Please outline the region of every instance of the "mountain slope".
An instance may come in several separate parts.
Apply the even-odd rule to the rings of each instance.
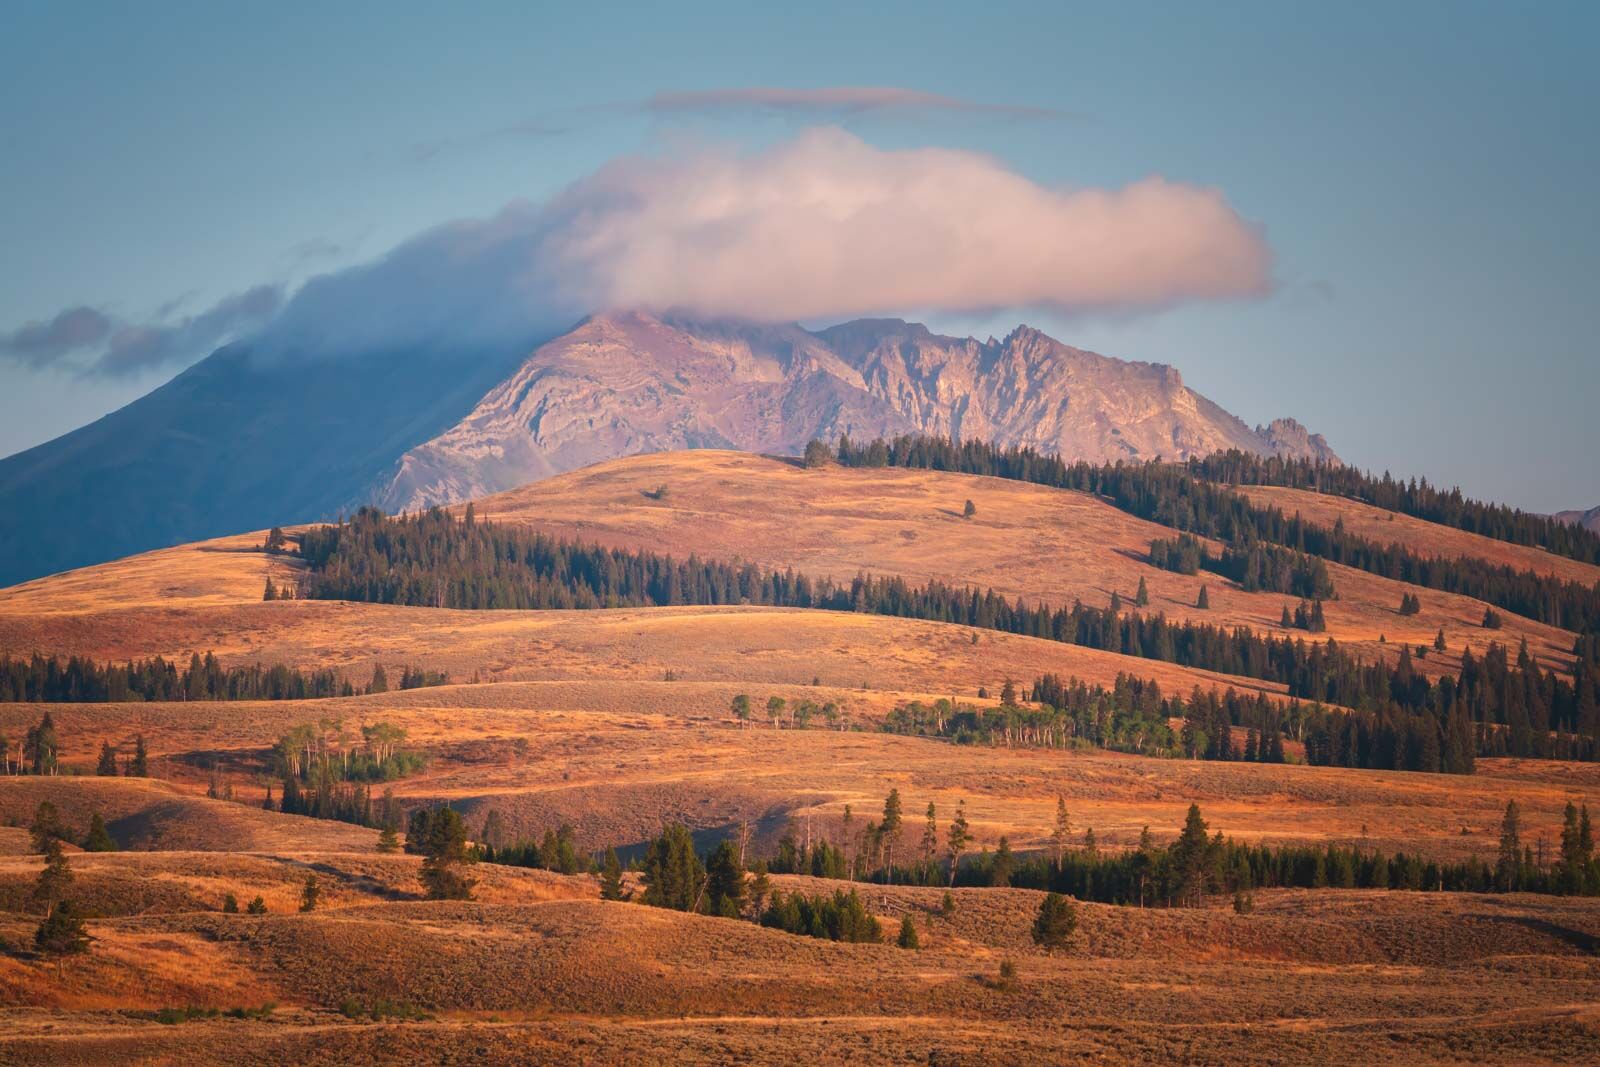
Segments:
[[[75,432],[0,461],[0,586],[148,549],[290,521],[329,517],[361,500],[375,479],[391,470],[397,456],[451,424],[515,363],[502,355],[441,353],[382,354],[364,358],[264,362],[254,359],[245,347],[230,345],[148,395]]]
[[[1288,419],[1255,430],[1185,385],[1174,367],[1123,361],[1065,346],[1036,330],[1021,326],[1002,341],[946,338],[900,320],[860,320],[813,333],[797,327],[693,322],[632,312],[592,317],[568,334],[536,350],[511,377],[489,392],[465,419],[440,436],[406,453],[378,501],[389,510],[423,507],[504,490],[607,458],[642,452],[711,446],[794,454],[810,439],[926,432],[1024,445],[1090,460],[1185,458],[1227,448],[1337,460],[1325,441]]]
[[[1554,517],[1559,520],[1572,524],[1579,525],[1596,532],[1600,534],[1600,506],[1585,510],[1573,510],[1558,512]]]

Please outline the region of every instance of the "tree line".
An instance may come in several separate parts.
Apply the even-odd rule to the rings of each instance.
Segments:
[[[1396,544],[1384,544],[1350,534],[1339,519],[1331,529],[1285,514],[1280,508],[1256,506],[1239,491],[1210,477],[1231,470],[1220,461],[1207,468],[1201,460],[1182,465],[1162,462],[1104,464],[1072,463],[1022,447],[1002,448],[981,442],[915,435],[861,445],[842,436],[834,453],[839,463],[849,466],[901,466],[993,476],[1092,493],[1130,514],[1182,531],[1230,543],[1267,542],[1400,581],[1480,599],[1529,618],[1574,631],[1600,631],[1600,583],[1590,586],[1472,558],[1428,558]],[[1579,535],[1550,533],[1552,544],[1577,545]],[[1549,530],[1576,529],[1558,524]]]
[[[1562,522],[1550,516],[1466,498],[1457,487],[1442,491],[1424,479],[1398,480],[1386,472],[1380,478],[1354,467],[1317,460],[1278,456],[1262,457],[1235,449],[1190,461],[1188,467],[1198,476],[1214,482],[1296,488],[1342,496],[1385,509],[1514,544],[1537,547],[1579,561],[1600,564],[1600,536],[1579,525]]]
[[[389,683],[381,665],[375,668],[371,683],[362,689],[332,669],[303,671],[280,664],[265,668],[258,664],[223,668],[212,651],[202,656],[194,652],[186,668],[160,656],[118,664],[96,662],[87,657],[47,657],[37,653],[27,660],[0,653],[0,702],[30,702],[37,703],[298,700],[388,692]],[[408,666],[403,668],[400,689],[448,684],[448,674]]]
[[[1409,648],[1397,664],[1363,662],[1331,640],[1320,643],[1189,621],[1172,623],[1163,616],[1081,604],[1062,609],[933,581],[915,586],[902,578],[859,575],[846,584],[750,566],[558,540],[523,528],[476,521],[470,509],[462,521],[441,509],[395,519],[366,508],[350,521],[307,531],[308,595],[428,606],[553,608],[745,603],[860,612],[961,624],[1043,638],[1282,684],[1292,697],[1379,714],[1431,715],[1437,732],[1448,728],[1459,697],[1468,722],[1506,729],[1506,752],[1517,755],[1567,755],[1588,759],[1600,752],[1600,662],[1594,641],[1578,641],[1579,666],[1572,683],[1540,668],[1523,650],[1514,669],[1505,666],[1504,651],[1492,644],[1482,663],[1464,654],[1461,676],[1431,682],[1412,666]],[[1302,627],[1314,631],[1320,617],[1320,602],[1311,602]]]

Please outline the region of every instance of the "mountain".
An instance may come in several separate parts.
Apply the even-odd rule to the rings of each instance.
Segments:
[[[1554,518],[1567,523],[1580,525],[1596,533],[1600,533],[1600,506],[1585,510],[1571,510],[1555,513]]]
[[[412,509],[496,492],[614,456],[695,447],[728,447],[762,452],[797,453],[809,439],[925,432],[1022,445],[1089,460],[1187,458],[1227,448],[1338,460],[1323,438],[1286,418],[1256,430],[1185,386],[1176,368],[1124,361],[1069,347],[1024,325],[1000,341],[945,337],[900,320],[859,320],[812,333],[799,327],[682,320],[630,312],[591,317],[569,333],[539,348],[453,428],[403,455],[393,478],[376,497],[389,510]]]
[[[811,437],[866,437],[921,431],[1021,444],[1092,460],[1183,458],[1226,448],[1336,459],[1324,440],[1287,418],[1254,429],[1185,386],[1177,370],[1164,365],[1123,361],[1072,348],[1024,326],[998,341],[943,337],[899,320],[860,320],[813,333],[798,326],[695,321],[630,312],[593,316],[554,341],[489,350],[424,349],[335,358],[267,358],[244,344],[226,347],[143,398],[79,430],[0,462],[0,586],[156,547],[287,522],[329,518],[368,501],[396,511],[492,493],[616,456],[684,448],[716,447],[797,454]]]
[[[225,347],[137,401],[69,434],[0,461],[0,586],[165,545],[286,522],[330,517],[349,507],[393,468],[397,456],[448,427],[516,364],[519,356],[502,353],[387,353],[349,359],[264,360],[240,345]]]

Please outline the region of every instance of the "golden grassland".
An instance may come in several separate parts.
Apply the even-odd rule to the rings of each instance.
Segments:
[[[738,558],[847,581],[860,571],[991,587],[1007,595],[1069,607],[1074,600],[1103,607],[1115,591],[1130,608],[1141,577],[1151,593],[1150,610],[1174,618],[1276,631],[1288,596],[1245,592],[1214,575],[1185,576],[1146,564],[1151,539],[1177,536],[1168,528],[1135,518],[1090,495],[1008,480],[922,470],[841,468],[805,469],[791,461],[735,452],[705,450],[644,455],[603,463],[475,502],[480,515],[600,543],[716,558]],[[1338,599],[1325,604],[1329,635],[1368,654],[1392,653],[1399,642],[1429,645],[1442,627],[1452,652],[1423,664],[1452,669],[1467,644],[1481,652],[1492,636],[1480,626],[1486,604],[1470,598],[1424,589],[1332,564]],[[1534,653],[1553,664],[1569,662],[1574,635],[1503,612],[1507,626],[1492,639],[1514,644],[1526,636]],[[1410,618],[1397,614],[1401,596],[1416,592],[1423,610]],[[1210,611],[1194,608],[1201,585],[1209,586]],[[1497,551],[1498,542],[1475,537],[1473,551]],[[968,498],[977,510],[970,520],[961,515]],[[666,487],[663,499],[645,495]]]
[[[450,670],[453,686],[317,701],[51,706],[68,768],[88,772],[103,741],[127,754],[143,735],[156,778],[0,778],[0,1063],[707,1062],[1168,1063],[1589,1063],[1600,1040],[1600,900],[1336,890],[1260,892],[1249,916],[1226,906],[1173,910],[1084,905],[1071,947],[1047,954],[1027,936],[1040,894],[1012,889],[957,889],[955,914],[940,915],[940,889],[864,889],[889,938],[910,913],[923,948],[827,943],[718,919],[599,900],[595,878],[481,865],[475,903],[424,901],[415,856],[379,854],[375,830],[261,810],[274,740],[307,721],[357,740],[361,724],[399,724],[428,765],[389,786],[404,807],[450,801],[476,830],[493,809],[520,835],[571,823],[581,849],[636,848],[675,818],[710,840],[748,823],[760,848],[786,829],[834,835],[847,803],[863,821],[898,787],[913,841],[930,800],[943,827],[961,803],[982,847],[1043,848],[1063,797],[1079,840],[1091,826],[1103,848],[1132,844],[1145,826],[1166,840],[1195,801],[1214,829],[1240,840],[1357,844],[1451,858],[1493,854],[1505,801],[1519,800],[1528,843],[1554,851],[1569,798],[1600,806],[1600,764],[1484,759],[1474,777],[1167,760],[1105,752],[972,747],[879,732],[881,716],[904,699],[961,698],[1048,671],[1106,683],[1125,670],[1174,690],[1255,683],[1051,642],[909,620],[753,607],[629,609],[591,612],[466,612],[259,599],[266,576],[293,582],[294,561],[253,551],[259,532],[156,552],[0,591],[0,648],[117,658],[214,650],[226,661],[337,668],[362,682],[376,663]],[[990,584],[1011,595],[1100,604],[1116,589],[1130,607],[1141,575],[1166,614],[1274,629],[1283,600],[1144,565],[1149,539],[1168,534],[1085,496],[990,479],[912,471],[807,471],[777,460],[708,452],[634,457],[483,501],[479,513],[605,543],[746,560],[847,579],[859,570]],[[97,812],[125,852],[68,855],[95,940],[91,953],[56,964],[32,956],[28,892],[41,867],[22,828],[45,798],[78,830]],[[1453,650],[1484,644],[1481,603],[1422,590],[1423,615],[1401,619],[1398,584],[1337,568],[1329,632],[1371,653],[1445,629]],[[839,704],[849,729],[737,726],[728,706],[742,692],[762,711],[768,696]],[[1509,615],[1499,636],[1561,663],[1571,636]],[[345,1000],[425,1008],[428,1020],[380,1023],[338,1013]],[[270,1003],[270,1016],[157,1023],[162,1007],[251,1008]],[[0,704],[0,730],[15,744],[46,707]],[[266,901],[268,916],[220,914],[227,893]],[[317,912],[295,911],[308,873],[323,887]],[[781,887],[831,892],[835,883],[780,877]],[[214,771],[237,801],[204,796]],[[997,982],[1001,959],[1017,962],[1015,983]],[[1202,580],[1215,610],[1190,610]]]
[[[1146,825],[1162,839],[1176,831],[1190,802],[1199,803],[1215,827],[1240,840],[1353,843],[1438,856],[1493,855],[1505,800],[1519,800],[1529,842],[1556,848],[1562,810],[1569,799],[1600,801],[1600,765],[1532,760],[1483,760],[1475,776],[1158,759],[1110,752],[976,747],[878,732],[871,704],[857,703],[850,730],[737,727],[726,711],[734,692],[748,692],[759,709],[769,696],[819,701],[851,694],[804,686],[689,683],[546,682],[459,686],[340,700],[238,704],[51,706],[69,761],[87,772],[102,740],[129,751],[135,731],[145,736],[160,783],[89,778],[0,779],[0,824],[25,825],[40,798],[52,798],[78,827],[97,809],[124,843],[159,849],[251,850],[287,847],[268,833],[285,818],[256,810],[271,769],[270,747],[297,723],[337,722],[357,741],[359,725],[382,721],[401,726],[431,761],[423,772],[388,785],[406,807],[450,801],[476,828],[493,808],[513,833],[535,835],[569,822],[584,850],[636,846],[672,818],[712,833],[732,833],[745,822],[769,845],[789,822],[830,833],[849,804],[859,820],[875,816],[890,788],[899,788],[910,818],[934,802],[944,821],[963,803],[980,843],[991,847],[1005,834],[1016,848],[1044,848],[1062,796],[1080,833],[1090,827],[1107,847],[1132,845]],[[297,819],[294,839],[317,827],[322,848],[374,847],[375,831]],[[37,719],[43,707],[0,705],[0,729],[13,736]],[[243,804],[202,797],[214,765]]]
[[[91,923],[94,951],[60,965],[0,956],[0,1055],[7,1063],[196,1062],[537,1062],[742,1061],[1044,1063],[1082,1056],[1123,1063],[1446,1062],[1585,1063],[1600,1028],[1600,904],[1595,901],[1325,890],[1260,892],[1254,913],[1243,917],[1222,906],[1177,911],[1080,905],[1080,928],[1066,948],[1046,953],[1027,934],[1040,894],[1023,890],[954,890],[955,912],[942,914],[939,889],[865,887],[865,901],[891,932],[910,914],[922,948],[821,942],[737,922],[598,900],[595,879],[479,866],[482,902],[422,902],[415,858],[326,853],[308,857],[159,854],[74,857],[101,917]],[[430,1019],[384,1025],[348,1020],[336,1011],[346,1001],[426,1007]],[[265,1019],[204,1019],[161,1026],[149,1014],[163,1007],[252,1008],[277,1005]],[[310,915],[294,912],[294,888],[307,868],[326,886],[322,905]],[[221,892],[269,899],[265,917],[216,913]],[[830,891],[832,882],[777,877],[782,890]],[[25,916],[0,918],[0,937],[24,937]],[[1017,966],[1013,982],[997,980],[1003,959]],[[28,874],[0,866],[0,887]],[[178,887],[156,900],[148,885]]]

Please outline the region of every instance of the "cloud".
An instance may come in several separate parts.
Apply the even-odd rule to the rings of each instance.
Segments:
[[[260,286],[179,322],[114,325],[89,373],[119,375],[196,357],[219,342],[255,331],[257,353],[350,354],[424,346],[472,351],[483,346],[532,343],[592,312],[631,307],[709,317],[815,321],[881,314],[974,313],[1036,307],[1066,313],[1141,313],[1192,301],[1256,297],[1270,289],[1271,254],[1258,227],[1241,218],[1219,191],[1153,177],[1117,189],[1045,187],[980,154],[937,148],[882,150],[836,128],[818,128],[757,152],[701,147],[614,160],[542,204],[515,202],[492,217],[452,222],[421,233],[377,260],[311,278],[285,304],[277,286]],[[59,320],[29,325],[7,339],[14,358],[48,362],[58,353],[85,348],[93,323]]]
[[[63,310],[47,322],[30,322],[7,334],[0,335],[0,353],[21,364],[36,369],[46,367],[78,351],[102,344],[111,334],[114,324],[108,316],[89,306],[78,306]]]
[[[644,109],[655,114],[712,114],[724,112],[755,111],[804,117],[813,119],[872,113],[898,113],[905,114],[960,113],[1012,118],[1057,120],[1078,117],[1071,112],[1034,106],[984,103],[905,88],[868,86],[797,89],[769,87],[751,87],[695,91],[657,93],[645,102]]]
[[[373,263],[314,279],[296,295],[272,330],[289,347],[346,350],[425,342],[469,344],[514,337],[525,341],[592,311],[627,306],[773,321],[834,319],[878,313],[963,312],[1039,306],[1065,312],[1141,312],[1189,301],[1254,297],[1268,291],[1271,257],[1259,228],[1240,218],[1220,192],[1152,177],[1119,189],[1059,189],[1042,186],[982,155],[944,149],[882,150],[840,130],[821,128],[754,154],[714,149],[621,159],[578,181],[545,205],[513,204],[492,218],[457,222],[423,233]]]
[[[283,289],[275,285],[260,285],[221,300],[204,312],[173,322],[165,318],[181,301],[170,302],[156,319],[142,323],[120,322],[102,310],[81,306],[64,310],[48,323],[30,323],[0,338],[0,354],[33,369],[57,367],[84,375],[119,377],[193,361],[228,339],[266,324],[283,306]]]

